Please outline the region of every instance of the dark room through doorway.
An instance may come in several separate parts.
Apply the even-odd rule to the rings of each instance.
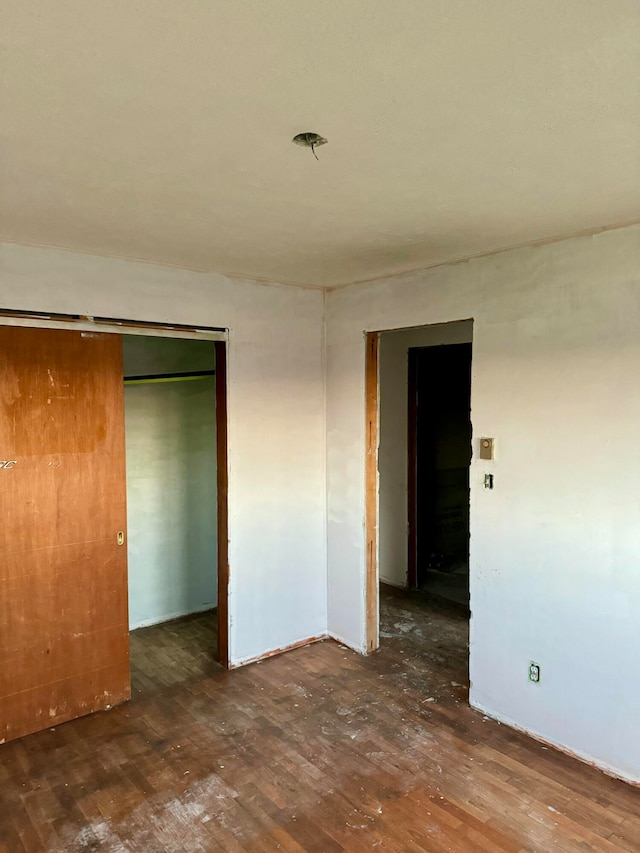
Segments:
[[[408,585],[468,607],[469,601],[469,469],[471,458],[471,428],[470,409],[472,344],[467,343],[410,348],[408,352],[408,519],[409,543]]]
[[[469,581],[469,492],[471,452],[471,371],[473,320],[367,334],[366,342],[367,460],[366,493],[368,648],[373,649],[380,643],[391,649],[411,638],[411,661],[422,670],[426,682],[449,692],[454,681],[463,696],[468,687]]]

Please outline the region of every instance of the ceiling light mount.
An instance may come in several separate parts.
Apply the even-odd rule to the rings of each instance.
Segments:
[[[315,152],[315,148],[327,143],[327,139],[314,132],[303,132],[305,133],[300,133],[295,136],[292,141],[299,146],[310,148],[317,161],[319,159]]]

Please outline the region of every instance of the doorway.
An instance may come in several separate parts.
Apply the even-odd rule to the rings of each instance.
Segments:
[[[179,635],[185,616],[201,613],[204,628],[211,622],[211,648],[204,652],[214,660],[218,650],[215,628],[217,601],[217,529],[216,518],[217,490],[215,345],[214,341],[122,335],[124,387],[128,548],[128,584],[130,647],[133,671],[141,667],[135,659],[141,628],[173,621],[172,631]],[[151,654],[147,637],[144,656]]]
[[[167,335],[122,335],[122,370],[124,385],[128,543],[128,592],[131,655],[142,649],[143,662],[132,660],[132,668],[140,675],[149,663],[154,641],[168,646],[198,637],[201,656],[228,668],[228,578],[227,360],[226,341],[213,334],[203,340],[201,330],[195,335],[180,329],[180,337],[173,337],[169,329]]]
[[[380,584],[449,604],[468,624],[469,468],[471,452],[470,395],[470,371],[473,324],[472,319],[429,326],[365,334],[366,441],[366,491],[365,498],[366,566],[366,644],[369,651],[379,646]]]
[[[216,478],[215,352],[213,342],[154,337],[124,335],[122,339],[124,387],[128,547],[129,623],[132,630],[216,607],[217,587]]]
[[[0,330],[1,404],[3,455],[0,500],[4,522],[0,543],[0,576],[3,592],[0,602],[0,650],[6,677],[0,680],[0,739],[10,740],[129,699],[129,629],[127,599],[127,539],[124,395],[121,337],[125,329],[143,336],[209,339],[215,360],[215,435],[209,436],[215,461],[216,496],[206,508],[210,530],[217,527],[217,590],[210,588],[208,603],[218,603],[218,660],[228,666],[228,622],[226,344],[224,331],[163,327],[132,322],[7,312]]]

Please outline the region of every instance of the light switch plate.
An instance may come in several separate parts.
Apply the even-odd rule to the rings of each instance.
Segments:
[[[487,460],[494,460],[494,438],[488,437],[481,437],[480,440],[480,459]]]

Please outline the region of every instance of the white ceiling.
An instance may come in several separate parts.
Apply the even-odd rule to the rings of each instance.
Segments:
[[[1,235],[7,240],[55,246],[295,283],[332,285],[374,277],[533,241],[634,221],[640,217],[640,2],[634,0],[250,0],[5,0],[0,25],[3,43],[0,142],[2,209]],[[291,144],[291,137],[300,131],[316,131],[329,139],[314,161],[311,152]]]

